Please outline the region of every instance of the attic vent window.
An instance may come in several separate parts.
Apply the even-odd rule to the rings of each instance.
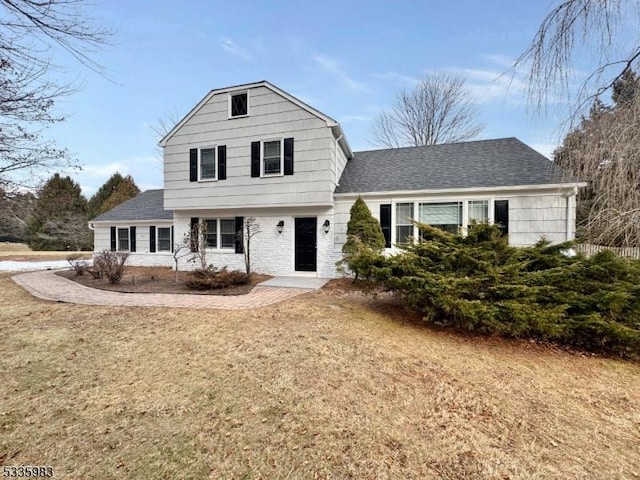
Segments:
[[[243,93],[230,94],[230,118],[248,116],[248,92],[241,92]]]

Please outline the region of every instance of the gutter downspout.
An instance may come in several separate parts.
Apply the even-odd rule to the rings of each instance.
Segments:
[[[341,133],[338,138],[335,139],[335,154],[334,165],[335,187],[339,186],[339,181],[337,167],[337,162],[339,143],[340,141],[343,137],[343,133]]]

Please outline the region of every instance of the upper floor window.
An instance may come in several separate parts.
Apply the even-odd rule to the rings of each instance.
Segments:
[[[199,148],[199,180],[216,180],[216,157],[215,159],[216,152],[214,147],[209,148]]]
[[[274,141],[266,141],[262,142],[262,169],[263,167],[262,175],[281,175],[283,171],[282,140],[276,140]]]
[[[248,115],[248,91],[238,93],[234,93],[229,95],[229,116],[230,118],[246,116]]]

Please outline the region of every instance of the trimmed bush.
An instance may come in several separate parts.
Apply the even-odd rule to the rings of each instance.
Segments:
[[[342,246],[343,259],[336,263],[339,270],[352,272],[356,279],[369,279],[372,275],[371,266],[380,264],[383,259],[381,253],[385,245],[385,241],[380,224],[372,215],[370,210],[362,198],[358,197],[350,210],[350,219],[347,225],[347,242]]]
[[[229,271],[226,266],[219,270],[211,266],[205,269],[197,269],[189,273],[185,281],[186,286],[191,289],[198,290],[203,290],[222,289],[247,284],[250,278],[250,274],[238,271]]]
[[[425,225],[419,225],[424,240],[406,248],[404,253],[387,258],[369,267],[377,279],[393,291],[411,307],[421,311],[426,321],[470,331],[520,338],[536,338],[640,359],[640,262],[617,257],[608,250],[589,258],[581,256],[569,257],[561,253],[572,244],[551,245],[544,240],[529,248],[510,247],[495,226],[474,225],[466,239]]]

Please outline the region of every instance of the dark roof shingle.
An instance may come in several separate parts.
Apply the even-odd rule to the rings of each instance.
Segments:
[[[566,183],[574,182],[544,156],[514,137],[508,138],[429,146],[400,148],[359,152],[354,152],[354,158],[348,161],[335,193],[350,193],[448,189],[482,187],[498,187]]]
[[[142,192],[135,197],[98,216],[90,221],[129,221],[160,220],[173,220],[173,212],[164,208],[164,202],[163,189],[156,189]]]

